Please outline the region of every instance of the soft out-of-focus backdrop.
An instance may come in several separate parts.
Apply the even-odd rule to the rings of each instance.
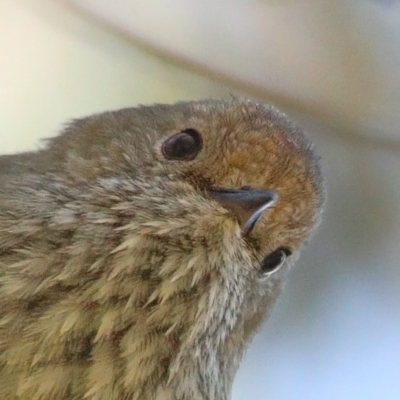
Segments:
[[[146,103],[226,96],[232,93],[256,97],[275,103],[306,129],[322,155],[329,196],[323,224],[300,259],[272,316],[249,349],[234,385],[233,399],[314,400],[398,400],[400,396],[400,23],[400,1],[391,0],[295,0],[195,0],[191,1],[87,0],[3,0],[0,4],[0,154],[35,148],[40,145],[39,139],[55,135],[66,120],[95,112]]]

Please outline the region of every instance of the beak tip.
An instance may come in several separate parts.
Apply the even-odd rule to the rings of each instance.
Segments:
[[[277,198],[276,196],[275,198],[271,200],[272,201],[266,203],[255,211],[249,218],[244,225],[243,230],[244,234],[247,235],[253,230],[259,220],[267,209],[269,209],[275,202]]]

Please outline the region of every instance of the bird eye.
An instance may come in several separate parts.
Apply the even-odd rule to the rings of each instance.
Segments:
[[[166,140],[164,142],[161,149],[163,154],[166,159],[173,160],[193,160],[200,151],[202,147],[202,138],[199,132],[194,129],[186,129],[170,137]]]
[[[261,264],[261,273],[263,277],[271,274],[277,271],[283,264],[288,257],[292,254],[291,250],[285,247],[280,247],[265,257]]]

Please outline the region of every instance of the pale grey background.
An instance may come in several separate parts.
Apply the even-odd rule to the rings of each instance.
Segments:
[[[400,398],[400,268],[400,5],[398,1],[346,0],[201,0],[146,0],[73,0],[67,1],[35,0],[3,0],[0,4],[0,153],[7,153],[38,147],[40,138],[54,135],[66,120],[94,112],[145,103],[168,102],[184,99],[227,96],[231,93],[257,96],[284,109],[308,131],[323,158],[329,197],[323,224],[300,259],[271,318],[254,341],[238,374],[234,387],[234,399],[313,400],[396,400]]]

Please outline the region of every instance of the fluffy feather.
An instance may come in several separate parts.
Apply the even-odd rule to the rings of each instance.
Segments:
[[[289,246],[295,254],[318,221],[324,196],[318,161],[309,142],[299,130],[274,108],[250,100],[212,100],[127,109],[96,115],[72,122],[61,135],[49,141],[39,152],[0,157],[0,399],[5,400],[201,400],[224,400],[229,398],[232,380],[246,345],[270,309],[281,287],[289,261],[276,273],[261,280],[259,268],[261,258],[279,246]],[[264,215],[249,238],[244,238],[235,216],[206,194],[209,186],[240,187],[244,185],[272,189],[280,195],[276,205]],[[194,161],[170,161],[163,157],[160,146],[167,137],[188,128],[195,129],[203,136],[203,149]]]

